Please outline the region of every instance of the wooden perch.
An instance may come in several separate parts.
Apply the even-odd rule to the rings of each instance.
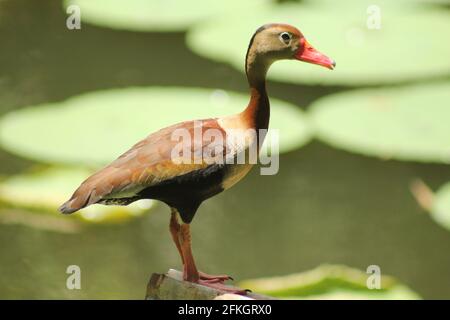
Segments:
[[[249,293],[245,296],[234,294],[230,294],[226,292],[182,280],[182,272],[171,269],[165,274],[152,274],[149,282],[147,288],[146,300],[210,300],[214,299],[221,300],[273,300],[275,298],[254,293]]]

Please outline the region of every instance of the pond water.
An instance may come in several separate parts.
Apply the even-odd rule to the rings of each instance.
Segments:
[[[281,156],[279,175],[262,177],[255,168],[239,185],[202,204],[193,223],[193,248],[200,270],[211,273],[228,273],[238,280],[299,272],[327,263],[343,264],[364,270],[370,265],[379,265],[382,272],[396,277],[425,298],[450,298],[450,233],[439,226],[417,205],[409,190],[409,183],[418,176],[434,189],[450,180],[450,166],[380,160],[347,153],[315,141],[301,149]],[[0,36],[2,43],[0,54],[0,114],[36,103],[61,100],[77,94],[101,89],[131,86],[168,85],[215,88],[245,92],[247,87],[242,75],[225,65],[198,57],[186,48],[183,33],[156,34],[116,31],[83,25],[81,31],[70,31],[65,28],[65,16],[58,1],[0,1]],[[171,268],[180,268],[179,258],[168,232],[169,210],[162,203],[149,214],[120,225],[85,225],[80,232],[71,234],[56,232],[32,227],[26,223],[0,225],[0,298],[143,298],[147,282],[152,272],[164,272]],[[293,85],[270,82],[269,95],[306,107],[320,96],[352,88]],[[35,164],[0,150],[0,175],[5,176],[21,172]],[[66,290],[67,265],[80,265],[82,272],[82,290]],[[13,210],[1,205],[0,216],[13,214]],[[75,221],[76,217],[65,217],[69,221]]]

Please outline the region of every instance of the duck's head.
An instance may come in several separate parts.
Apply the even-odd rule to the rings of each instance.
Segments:
[[[302,33],[296,28],[290,25],[284,24],[267,24],[258,29],[253,36],[250,42],[247,54],[247,69],[253,64],[261,64],[268,66],[275,61],[286,59],[294,59],[322,66],[333,70],[336,64],[335,61],[313,48],[306,40]]]

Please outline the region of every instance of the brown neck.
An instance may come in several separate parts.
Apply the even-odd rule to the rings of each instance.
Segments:
[[[250,127],[257,129],[267,129],[269,124],[270,112],[270,107],[269,100],[266,89],[266,74],[270,64],[259,59],[258,59],[257,55],[252,52],[252,48],[250,48],[246,60],[246,72],[250,90],[251,97],[247,108],[243,111],[242,115],[245,119]]]

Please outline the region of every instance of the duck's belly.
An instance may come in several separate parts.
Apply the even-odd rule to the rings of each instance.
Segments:
[[[229,189],[231,187],[238,182],[244,177],[246,176],[253,166],[253,164],[228,164],[230,165],[226,165],[226,169],[223,180],[221,185],[222,185],[223,190]]]
[[[244,177],[252,168],[251,164],[225,164],[219,165],[215,164],[202,169],[180,176],[176,177],[145,189],[140,193],[146,195],[147,197],[169,202],[177,202],[178,199],[188,198],[200,202],[217,194],[231,187]]]
[[[205,200],[231,187],[244,177],[248,173],[253,166],[249,164],[230,164],[220,165],[214,164],[206,168],[191,172],[187,174],[173,178],[152,186],[146,188],[139,193],[138,198],[155,199],[162,201],[170,206],[178,209],[183,221],[188,224],[192,219],[199,205]]]

